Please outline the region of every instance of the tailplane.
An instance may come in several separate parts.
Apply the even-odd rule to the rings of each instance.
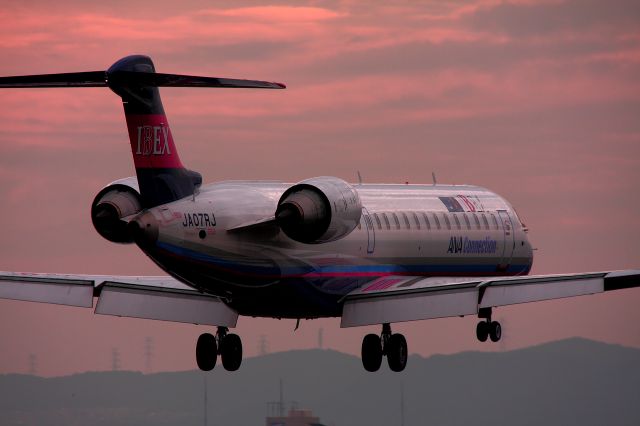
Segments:
[[[202,183],[201,175],[184,167],[179,157],[161,100],[158,87],[177,87],[252,88],[279,89],[285,88],[284,84],[261,81],[156,73],[153,62],[148,56],[132,55],[121,59],[105,71],[98,71],[7,77],[0,77],[0,88],[25,88],[48,87],[52,88],[73,87],[108,87],[122,98],[130,141],[143,207],[148,208],[174,201],[192,195]]]

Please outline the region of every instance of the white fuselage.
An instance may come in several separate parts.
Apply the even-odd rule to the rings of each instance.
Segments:
[[[251,231],[227,231],[274,216],[280,195],[292,185],[278,182],[226,181],[203,186],[197,195],[150,209],[158,224],[158,245],[144,251],[170,274],[203,291],[224,297],[244,315],[291,317],[335,316],[340,312],[339,299],[348,292],[382,276],[487,276],[528,274],[532,264],[532,250],[524,227],[508,202],[501,197],[483,188],[464,185],[420,185],[370,184],[354,185],[364,208],[360,223],[351,233],[335,241],[319,244],[298,243],[286,236],[273,222],[248,228]],[[277,301],[286,296],[285,310]]]

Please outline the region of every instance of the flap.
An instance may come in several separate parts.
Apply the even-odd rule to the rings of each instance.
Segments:
[[[476,315],[480,309],[599,293],[607,291],[636,287],[640,286],[640,270],[619,271],[556,275],[546,275],[515,277],[417,277],[395,276],[378,278],[343,297],[343,312],[341,326],[347,327],[469,315]]]
[[[201,293],[171,277],[165,276],[119,276],[51,274],[0,272],[0,298],[84,307],[93,307],[93,297],[99,297],[95,312],[101,314],[219,326],[236,327],[238,314],[217,297]]]
[[[102,287],[96,308],[94,313],[129,317],[218,326],[235,327],[238,316],[237,312],[230,308],[218,298],[214,296],[202,294],[196,291],[190,291],[129,285],[124,283],[106,282]]]

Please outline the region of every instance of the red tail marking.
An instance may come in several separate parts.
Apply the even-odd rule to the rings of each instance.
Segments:
[[[174,143],[168,123],[167,119],[165,115],[127,115],[126,117],[130,142],[136,168],[183,168]]]

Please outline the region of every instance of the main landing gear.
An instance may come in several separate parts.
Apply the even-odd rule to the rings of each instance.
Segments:
[[[381,365],[383,356],[387,357],[388,364],[390,369],[395,372],[399,372],[404,370],[407,362],[408,352],[406,338],[400,333],[392,334],[390,325],[386,322],[383,326],[381,336],[374,334],[368,334],[364,337],[362,345],[362,362],[366,371],[373,372],[378,371]]]
[[[196,359],[199,368],[204,371],[210,371],[215,367],[218,354],[220,354],[223,367],[229,371],[237,371],[242,362],[242,345],[240,337],[235,334],[228,334],[228,327],[218,327],[216,337],[209,333],[202,334],[198,339],[196,347]]]
[[[489,337],[492,342],[498,342],[501,338],[502,332],[500,323],[496,321],[492,321],[491,318],[492,312],[491,308],[483,308],[478,312],[478,317],[486,320],[478,322],[476,329],[476,336],[480,342],[486,342]]]

